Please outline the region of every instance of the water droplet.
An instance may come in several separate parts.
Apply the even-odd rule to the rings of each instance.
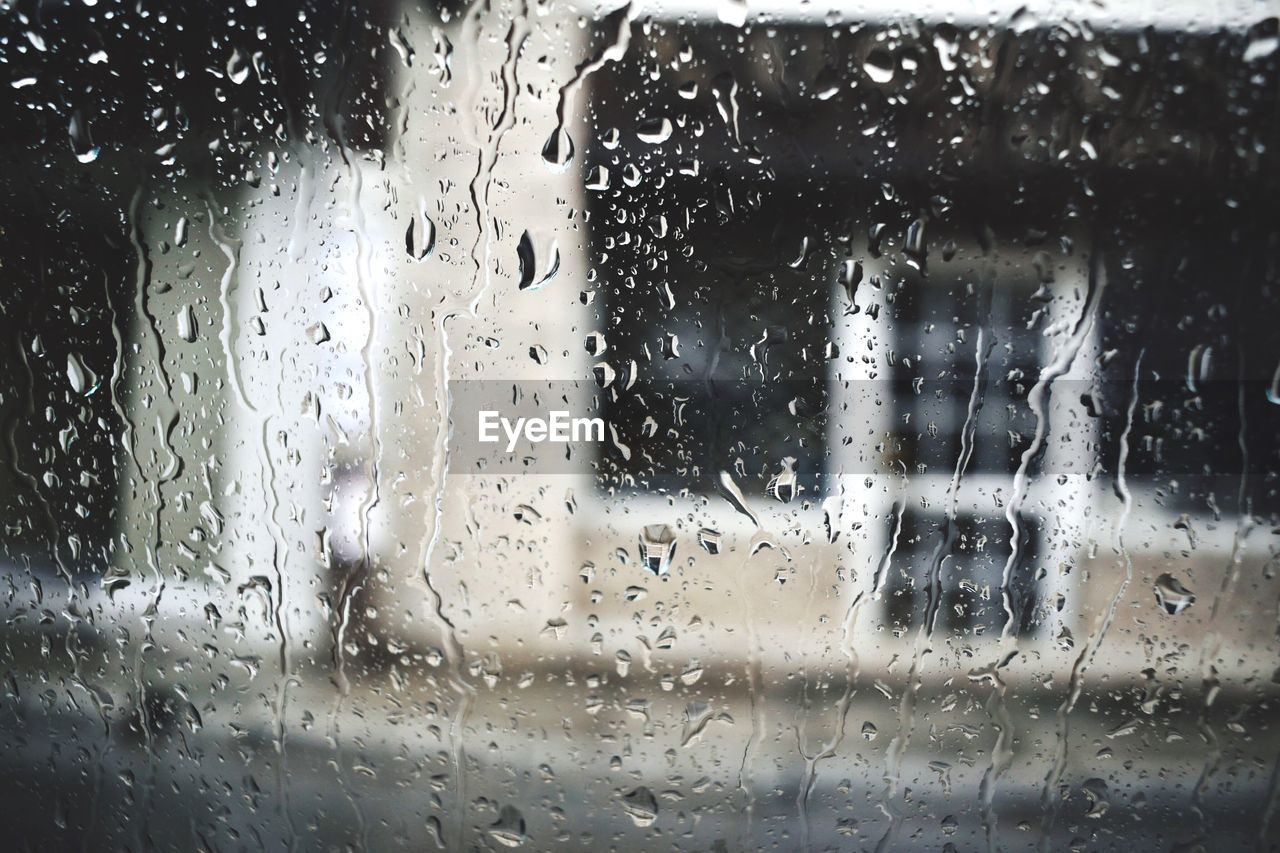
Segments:
[[[1203,345],[1197,345],[1191,351],[1188,357],[1186,380],[1187,390],[1194,394],[1199,392],[1200,385],[1209,377],[1212,366],[1213,352],[1211,346]]]
[[[829,543],[835,543],[839,535],[838,523],[843,510],[843,499],[837,494],[824,499],[822,503],[824,525]]]
[[[506,847],[514,848],[523,845],[528,838],[526,831],[526,822],[521,812],[513,806],[506,805],[501,808],[497,821],[489,827],[488,834],[496,841]]]
[[[542,149],[542,158],[549,166],[558,171],[562,171],[568,166],[574,155],[574,145],[571,137],[562,125],[558,125],[548,138]]]
[[[308,327],[307,331],[308,339],[314,344],[321,344],[330,340],[331,336],[327,326],[322,322],[317,322]]]
[[[664,576],[668,574],[676,545],[674,533],[668,525],[664,524],[646,525],[641,532],[639,547],[642,566],[648,571],[656,576]]]
[[[684,710],[684,718],[680,745],[685,748],[702,733],[711,719],[713,710],[709,703],[694,700],[688,703]]]
[[[797,477],[794,468],[796,460],[791,457],[787,457],[782,460],[782,470],[767,483],[767,491],[770,496],[783,503],[788,503],[796,496],[798,489]]]
[[[93,393],[98,383],[98,378],[90,369],[85,366],[79,356],[73,352],[67,355],[66,374],[71,388],[75,393],[86,395]]]
[[[131,579],[126,568],[118,566],[109,567],[100,584],[107,593],[110,600],[114,601],[117,593],[129,587],[131,583]]]
[[[640,141],[650,144],[659,144],[669,139],[673,131],[671,121],[665,117],[643,120],[637,130],[636,136]]]
[[[895,62],[892,54],[884,48],[876,47],[869,52],[863,64],[863,69],[873,82],[880,84],[889,83],[893,78],[895,70]]]
[[[601,362],[593,365],[592,371],[598,387],[602,388],[606,388],[613,382],[616,377],[616,371],[606,362]]]
[[[598,165],[593,169],[592,176],[587,179],[585,183],[586,189],[597,192],[602,192],[606,190],[610,187],[610,174],[606,167]]]
[[[838,93],[840,86],[840,81],[833,69],[829,66],[824,66],[815,79],[813,88],[815,96],[820,100],[828,100]]]
[[[411,219],[405,234],[406,253],[413,261],[422,261],[429,257],[435,245],[436,237],[436,229],[433,220],[427,216],[425,210],[420,209]]]
[[[857,289],[863,278],[863,268],[861,262],[852,259],[843,261],[839,269],[838,279],[848,301],[850,313],[857,313],[856,299]]]
[[[560,255],[557,247],[553,242],[550,249],[551,260],[545,273],[539,276],[532,238],[528,231],[523,231],[517,247],[519,270],[518,289],[522,291],[538,290],[554,279],[559,269],[560,263]]]
[[[741,490],[728,471],[721,470],[719,478],[719,483],[726,497],[734,508],[749,519],[755,526],[759,528],[759,521],[753,512],[748,508],[745,497]]]
[[[1105,781],[1099,778],[1090,778],[1080,786],[1090,805],[1085,817],[1096,819],[1102,817],[1110,808],[1109,796],[1109,790]]]
[[[236,47],[227,61],[226,69],[228,78],[236,85],[243,84],[249,75],[250,67],[247,57]]]
[[[1195,602],[1195,595],[1189,590],[1177,579],[1168,573],[1164,573],[1157,578],[1155,584],[1155,593],[1158,605],[1171,615],[1181,614]]]
[[[1276,34],[1253,38],[1246,47],[1243,56],[1244,62],[1254,62],[1268,57],[1275,53],[1280,44],[1280,38]]]
[[[626,794],[622,801],[624,811],[637,826],[644,827],[650,826],[657,818],[659,810],[656,799],[649,788],[641,786]]]
[[[748,10],[745,0],[719,0],[717,7],[717,16],[722,23],[734,27],[741,27],[745,24]]]
[[[698,538],[700,546],[708,553],[712,555],[720,554],[721,548],[722,534],[718,531],[711,528],[703,527],[698,532]]]
[[[77,109],[72,113],[68,129],[71,147],[78,161],[83,164],[87,164],[96,160],[99,154],[99,148],[93,143],[87,122],[81,111]]]
[[[179,337],[188,343],[194,343],[198,336],[198,327],[192,306],[189,303],[181,307],[177,314],[177,328]]]

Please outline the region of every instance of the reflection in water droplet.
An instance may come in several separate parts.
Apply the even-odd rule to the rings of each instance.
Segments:
[[[190,304],[186,304],[179,309],[177,316],[177,329],[179,337],[186,342],[191,343],[197,339],[198,333],[198,328],[193,308]]]
[[[406,252],[413,261],[422,261],[429,257],[435,245],[436,237],[436,229],[433,220],[425,214],[425,210],[421,210],[412,217],[406,229],[405,238]]]
[[[782,470],[771,479],[767,485],[767,491],[770,496],[783,503],[787,503],[794,499],[798,490],[797,477],[794,467],[796,460],[791,457],[787,457],[782,460]]]
[[[99,154],[99,148],[93,143],[88,125],[81,111],[77,109],[72,114],[69,124],[69,136],[72,149],[78,161],[83,164],[87,164],[96,160]]]
[[[840,86],[840,81],[834,70],[829,66],[824,66],[815,79],[813,85],[814,95],[820,100],[829,100],[838,93]]]
[[[518,268],[518,289],[522,291],[534,291],[542,288],[554,279],[560,268],[560,256],[558,246],[552,243],[549,252],[551,259],[545,272],[539,275],[532,237],[528,231],[523,231],[517,246]]]
[[[565,170],[574,156],[574,145],[572,139],[563,126],[558,125],[549,136],[542,149],[542,159],[555,170]]]
[[[1090,778],[1081,784],[1081,789],[1087,798],[1089,805],[1086,817],[1096,819],[1101,817],[1110,809],[1109,790],[1106,782],[1099,778]]]
[[[722,23],[734,27],[742,27],[746,21],[748,10],[745,0],[719,0],[717,6],[717,17]]]
[[[730,504],[739,512],[750,520],[755,526],[759,528],[759,520],[747,505],[746,498],[730,473],[722,470],[719,476],[719,484]]]
[[[670,138],[673,128],[670,120],[665,117],[644,120],[639,126],[636,133],[638,140],[650,144],[660,144]]]
[[[650,826],[657,818],[659,811],[656,799],[648,787],[640,786],[626,794],[622,801],[624,811],[637,826],[644,827]]]
[[[596,192],[602,192],[609,189],[611,183],[609,171],[603,166],[595,166],[591,175],[584,183],[586,189]]]
[[[601,388],[606,388],[613,382],[616,377],[616,371],[606,362],[600,362],[593,366],[592,371],[597,385]]]
[[[78,394],[90,394],[97,388],[98,378],[90,369],[85,366],[79,355],[71,353],[67,355],[66,370],[66,375],[72,390]]]
[[[526,823],[521,811],[510,805],[506,805],[501,808],[498,819],[488,830],[489,835],[497,842],[506,847],[514,848],[523,845],[528,839],[526,832]]]
[[[1158,603],[1169,615],[1178,615],[1195,603],[1195,595],[1182,584],[1179,580],[1168,573],[1164,573],[1157,578],[1155,584],[1155,595]]]
[[[1272,56],[1280,46],[1280,37],[1274,34],[1253,38],[1247,45],[1243,54],[1243,61],[1248,62],[1254,62]]]
[[[684,718],[680,746],[686,747],[703,732],[712,717],[712,706],[708,703],[700,701],[690,701],[684,709]]]
[[[228,60],[226,66],[227,77],[235,84],[239,85],[245,82],[249,74],[250,69],[248,61],[245,55],[238,48],[234,48]]]
[[[674,533],[667,524],[645,525],[640,537],[640,558],[644,569],[657,576],[665,576],[669,572],[676,545]]]
[[[895,61],[892,54],[884,48],[876,47],[869,52],[863,64],[863,69],[873,82],[880,84],[887,84],[893,79],[895,68]]]
[[[519,274],[518,289],[527,290],[533,286],[536,275],[536,264],[532,242],[529,232],[525,230],[520,237],[517,248],[519,268]]]
[[[321,344],[330,340],[331,336],[327,326],[322,322],[317,322],[308,327],[307,332],[308,339],[314,344]]]

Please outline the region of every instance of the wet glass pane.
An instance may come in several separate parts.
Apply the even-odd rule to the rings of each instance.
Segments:
[[[545,0],[192,3],[20,0],[0,3],[0,367],[0,812],[15,850],[1280,850],[1280,25],[1275,2],[845,3],[715,0],[618,4]]]

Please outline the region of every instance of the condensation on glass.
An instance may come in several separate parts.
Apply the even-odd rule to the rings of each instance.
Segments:
[[[1280,843],[1280,208],[1280,30],[1275,2],[824,4],[730,0],[589,4],[555,0],[187,3],[7,0],[0,16],[0,307],[4,369],[0,379],[0,816],[17,848],[108,850],[1275,850]],[[476,426],[485,411],[531,417],[557,410],[583,420],[583,440],[483,444]]]

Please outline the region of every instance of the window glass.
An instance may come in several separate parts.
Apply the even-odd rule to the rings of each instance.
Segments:
[[[1280,209],[1280,27],[1274,2],[874,2],[479,0],[472,2],[0,0],[0,811],[15,850],[1275,850],[1280,843]]]

